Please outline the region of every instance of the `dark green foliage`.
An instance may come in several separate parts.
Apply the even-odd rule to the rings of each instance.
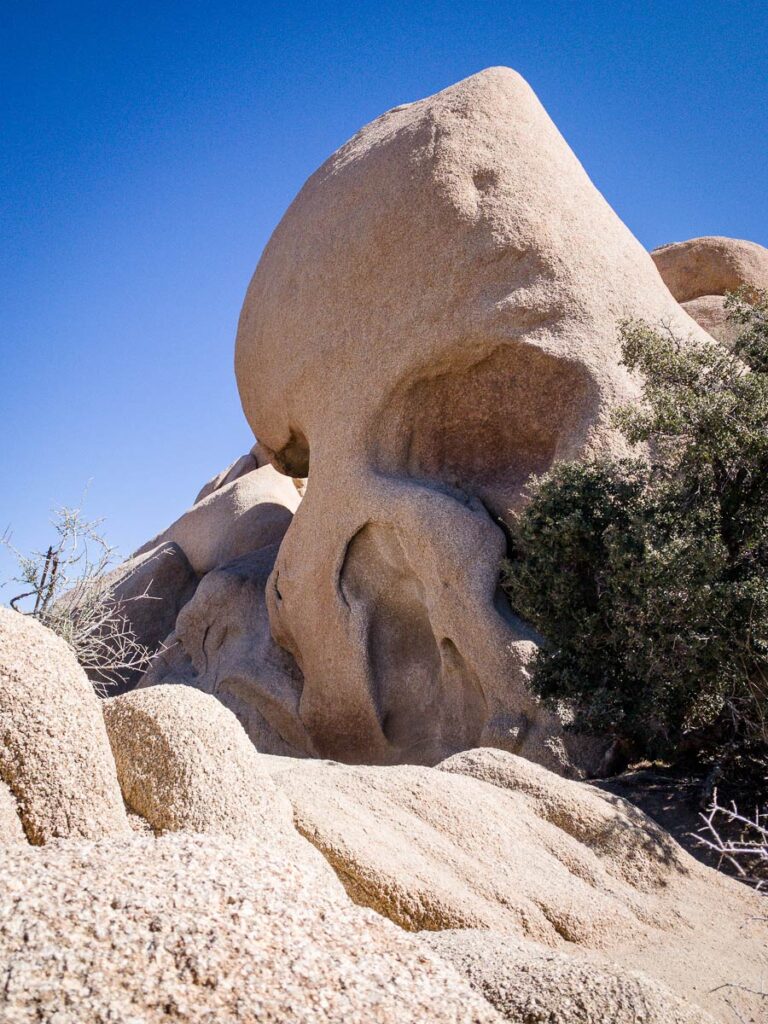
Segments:
[[[631,742],[638,754],[669,757],[694,735],[700,748],[734,752],[768,745],[768,295],[730,298],[731,317],[744,326],[734,349],[688,341],[633,321],[622,326],[623,362],[645,380],[642,404],[621,410],[617,423],[638,454],[636,458],[560,465],[530,485],[530,501],[512,528],[512,555],[504,569],[504,584],[515,612],[535,625],[547,641],[536,661],[533,687],[548,705],[568,709],[578,726]]]

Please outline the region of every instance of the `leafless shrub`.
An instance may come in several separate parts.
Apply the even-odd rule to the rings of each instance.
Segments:
[[[137,639],[126,613],[126,601],[118,599],[108,572],[116,560],[116,550],[107,543],[101,531],[102,520],[86,521],[80,508],[61,507],[55,510],[52,524],[58,538],[45,550],[26,555],[14,548],[7,533],[0,539],[15,555],[19,569],[9,582],[20,584],[25,589],[8,601],[13,609],[21,613],[33,616],[67,642],[99,691],[104,692],[107,685],[119,682],[123,672],[147,668],[151,652]],[[128,600],[138,600],[150,596],[146,593]]]
[[[768,812],[756,810],[752,818],[741,814],[734,802],[728,807],[719,805],[716,789],[708,812],[700,814],[704,824],[694,837],[699,844],[708,848],[718,856],[718,867],[728,866],[736,876],[759,891],[768,892]]]

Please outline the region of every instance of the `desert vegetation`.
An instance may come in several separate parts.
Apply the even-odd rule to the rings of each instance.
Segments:
[[[136,636],[126,612],[126,602],[115,595],[115,582],[110,572],[117,559],[116,549],[105,540],[102,520],[87,520],[81,507],[62,507],[54,510],[51,523],[55,536],[48,548],[25,554],[14,547],[8,534],[1,539],[16,557],[18,573],[5,583],[20,589],[9,598],[9,605],[19,612],[33,617],[65,640],[100,693],[106,693],[110,685],[121,682],[125,673],[146,668],[150,659],[150,652]]]
[[[705,768],[707,797],[721,777],[736,779],[764,793],[768,747],[768,293],[731,294],[726,304],[731,322],[740,327],[733,348],[685,339],[641,322],[625,322],[621,328],[623,363],[644,379],[641,402],[618,409],[615,422],[628,442],[630,454],[559,465],[530,483],[530,501],[514,523],[510,557],[503,568],[503,582],[514,611],[535,625],[545,639],[535,663],[533,686],[546,705],[565,712],[575,727],[613,737],[616,765],[641,758],[675,760],[692,757]]]

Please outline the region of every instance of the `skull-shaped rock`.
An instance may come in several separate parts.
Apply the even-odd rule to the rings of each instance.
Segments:
[[[298,713],[318,752],[346,762],[434,762],[469,746],[498,745],[558,768],[564,765],[557,723],[537,706],[525,686],[533,639],[497,598],[498,568],[506,548],[502,519],[519,504],[528,474],[545,470],[554,461],[616,446],[609,422],[610,408],[635,392],[619,360],[617,321],[628,314],[670,323],[687,333],[699,331],[668,293],[647,253],[602,199],[527,84],[512,70],[497,68],[480,73],[426,100],[393,109],[362,129],[308,180],[268,243],[244,301],[237,339],[236,372],[244,411],[276,468],[297,478],[311,473],[307,491],[286,535],[267,589],[272,634],[296,659],[305,677]]]

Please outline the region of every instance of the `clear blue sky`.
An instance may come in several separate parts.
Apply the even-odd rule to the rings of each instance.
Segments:
[[[106,517],[108,536],[126,553],[180,514],[206,479],[248,448],[252,440],[238,403],[232,367],[235,327],[246,286],[268,236],[307,175],[360,126],[393,105],[423,97],[489,65],[508,64],[525,75],[602,192],[646,247],[703,234],[724,234],[768,242],[768,2],[625,2],[281,3],[179,2],[49,3],[7,0],[0,7],[0,235],[0,347],[0,531],[9,524],[19,547],[46,545],[49,506],[75,502],[90,479],[87,512]],[[0,552],[0,577],[8,570],[7,556]]]

